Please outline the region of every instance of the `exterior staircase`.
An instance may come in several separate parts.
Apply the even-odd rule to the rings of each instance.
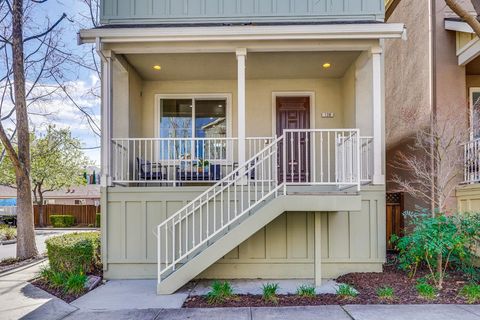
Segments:
[[[361,148],[362,140],[357,129],[334,131],[332,138],[323,134],[324,130],[286,130],[282,136],[276,139],[236,169],[167,219],[157,227],[158,245],[157,249],[158,265],[158,273],[157,294],[171,294],[177,290],[284,212],[294,210],[315,210],[315,204],[319,201],[314,192],[296,192],[295,196],[303,196],[302,201],[304,208],[298,208],[298,201],[289,201],[287,187],[301,186],[318,187],[327,187],[345,191],[349,187],[355,195],[359,190],[362,179]],[[310,172],[294,161],[303,158],[315,159],[313,167],[322,172]],[[355,201],[360,205],[359,197]],[[334,156],[330,155],[331,148]],[[332,198],[334,202],[339,200]]]

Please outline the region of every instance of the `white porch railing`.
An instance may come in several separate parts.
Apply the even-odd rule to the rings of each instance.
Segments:
[[[480,182],[480,139],[476,139],[468,142],[464,144],[464,183],[476,183]]]
[[[360,175],[362,185],[363,184],[370,183],[373,178],[373,137],[362,136],[360,139],[360,161],[361,165],[360,170],[361,170]]]
[[[255,214],[255,210],[260,204],[287,193],[287,186],[307,185],[323,185],[340,187],[351,186],[360,188],[361,180],[361,141],[366,140],[359,137],[359,129],[349,129],[327,130],[317,129],[313,130],[285,130],[284,134],[252,156],[247,161],[160,224],[157,228],[158,242],[158,280],[159,284],[180,266],[201,252],[204,247],[221,238],[222,232],[227,232],[246,217]]]
[[[237,160],[237,154],[238,138],[127,138],[123,139],[112,139],[112,181],[117,184],[140,183],[144,184],[155,183],[168,184],[217,182],[234,170],[238,165]],[[246,139],[246,157],[249,158],[271,142],[273,137],[255,137]]]

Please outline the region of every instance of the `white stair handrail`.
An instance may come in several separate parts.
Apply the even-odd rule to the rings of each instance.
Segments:
[[[164,221],[157,228],[158,246],[157,250],[158,268],[158,281],[160,282],[163,275],[169,271],[174,271],[177,264],[181,263],[185,258],[229,226],[235,222],[261,202],[278,191],[277,163],[278,157],[278,142],[282,140],[283,136],[278,138],[258,152],[243,164],[226,176],[220,181],[208,189]],[[242,198],[247,191],[248,199],[241,199],[240,202],[241,212],[235,212],[234,218],[231,218],[231,199],[227,200],[228,214],[225,218],[224,205],[224,197],[230,197],[231,191],[235,191],[233,195],[235,198],[240,188]],[[214,201],[213,214],[209,212],[202,213],[203,206],[209,206],[210,201]],[[217,218],[216,207],[217,197],[220,197],[221,208],[221,216]],[[203,228],[206,228],[206,237],[203,239]],[[250,199],[252,192],[255,191],[255,199]],[[216,228],[219,223],[216,219],[220,219],[220,227]],[[213,225],[213,233],[208,229]],[[248,181],[253,182],[254,186],[249,185]],[[162,257],[164,261],[165,267],[162,267]],[[177,228],[181,234],[175,234]],[[246,200],[249,205],[243,206]],[[162,248],[166,248],[163,256]],[[235,199],[235,206],[239,199]],[[198,232],[196,236],[195,233],[198,226]],[[195,222],[196,212],[198,216]],[[261,179],[256,178],[261,175]]]

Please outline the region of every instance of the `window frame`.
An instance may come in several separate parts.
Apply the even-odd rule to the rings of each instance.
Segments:
[[[225,138],[232,138],[232,125],[233,121],[232,116],[232,93],[204,93],[202,94],[155,94],[155,106],[153,124],[154,122],[154,134],[155,138],[160,138],[160,124],[161,104],[161,100],[172,99],[188,99],[192,100],[192,140],[196,134],[195,129],[195,113],[196,107],[195,100],[209,100],[222,99],[226,101],[226,134]],[[229,163],[233,161],[233,154],[234,150],[228,150],[231,148],[231,144],[227,142],[227,155],[226,159],[220,159],[215,162],[222,163]],[[179,160],[161,160],[157,158],[159,153],[156,144],[155,149],[155,153],[156,161],[171,162],[176,163],[181,161]]]
[[[476,93],[480,94],[480,87],[470,87],[469,90],[469,126],[470,136],[470,140],[474,140],[475,139],[474,135],[474,131],[473,122],[474,112],[473,108],[474,106],[473,95]],[[480,130],[480,126],[478,129]],[[478,138],[479,140],[480,138],[480,137]]]

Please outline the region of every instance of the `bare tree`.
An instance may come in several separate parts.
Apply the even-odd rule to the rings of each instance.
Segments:
[[[393,175],[392,181],[397,187],[397,192],[404,192],[432,204],[432,215],[446,212],[448,208],[448,200],[453,194],[463,171],[464,160],[463,155],[463,144],[469,136],[469,131],[466,127],[464,118],[455,115],[449,114],[417,132],[414,143],[410,146],[408,152],[398,151],[390,165],[395,168],[409,173],[406,178],[402,177],[397,173]]]
[[[478,19],[480,15],[480,0],[470,0],[477,14],[476,16],[472,15],[462,2],[455,0],[445,0],[445,2],[450,9],[470,26],[480,38],[480,23]]]
[[[15,182],[17,189],[17,257],[21,259],[29,258],[38,255],[35,242],[32,194],[30,182],[30,134],[29,127],[28,106],[32,103],[43,99],[54,92],[48,85],[39,86],[46,74],[53,74],[62,62],[59,52],[54,31],[66,16],[65,13],[52,24],[48,22],[45,26],[39,29],[37,24],[31,28],[26,28],[25,23],[31,22],[30,16],[34,6],[46,2],[42,0],[32,0],[25,2],[21,0],[5,0],[0,3],[0,22],[2,29],[0,35],[0,48],[5,69],[1,79],[2,91],[0,103],[0,139],[15,171]],[[8,129],[4,126],[7,120],[15,126],[12,134],[8,134]],[[8,98],[10,100],[11,110],[5,110]],[[26,77],[32,80],[27,84]],[[28,77],[35,73],[35,77]]]

